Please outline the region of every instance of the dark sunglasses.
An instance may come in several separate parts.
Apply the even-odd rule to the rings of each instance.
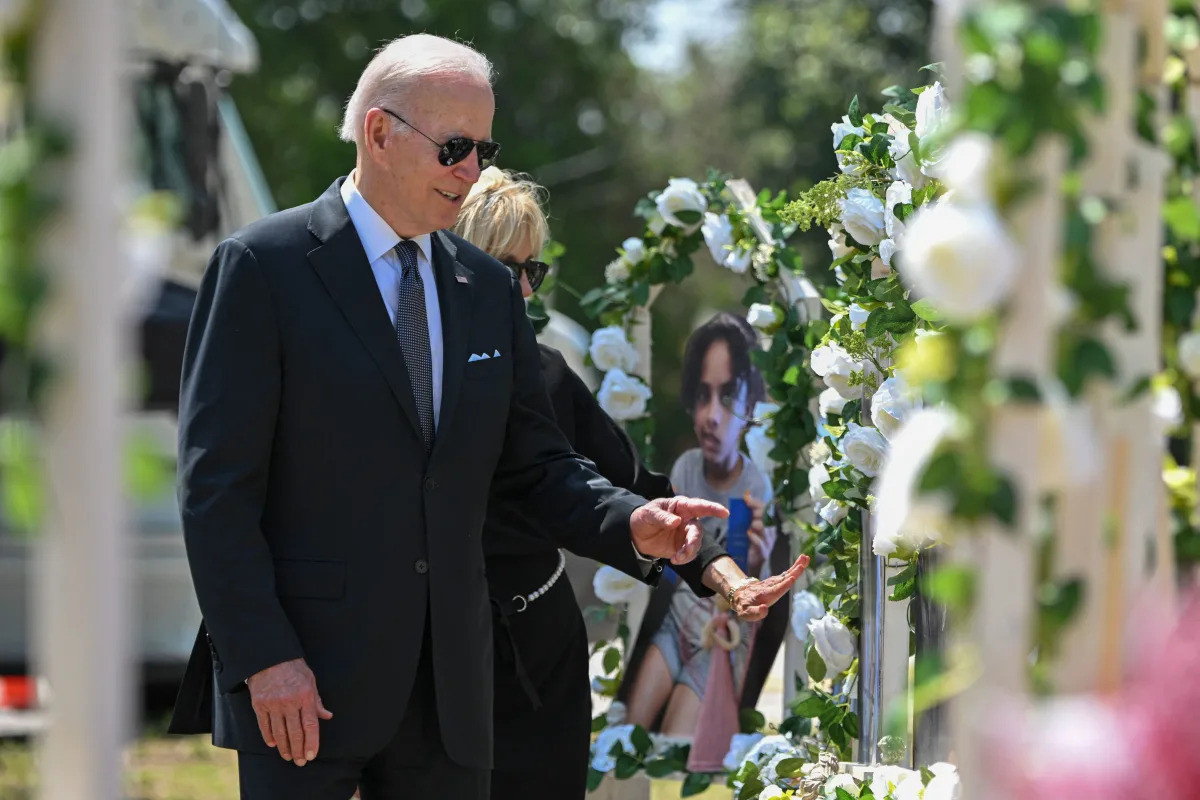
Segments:
[[[522,272],[526,277],[532,291],[537,291],[549,272],[550,265],[540,261],[531,260],[521,263],[517,263],[509,261],[504,262],[519,280]]]
[[[440,148],[438,155],[438,161],[444,166],[452,166],[462,161],[474,150],[476,150],[480,168],[484,169],[493,165],[502,146],[498,143],[493,141],[479,141],[464,137],[455,137],[448,140],[444,143],[439,143],[394,112],[381,107],[383,111],[409,127]]]

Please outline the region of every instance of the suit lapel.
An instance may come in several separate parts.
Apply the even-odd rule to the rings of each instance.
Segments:
[[[417,437],[421,437],[419,420],[412,388],[403,359],[403,355],[360,240],[340,195],[340,186],[343,179],[339,179],[314,203],[308,229],[323,243],[308,254],[309,261],[331,297],[351,326],[383,374],[394,396],[408,418]]]
[[[457,246],[443,230],[432,234],[432,251],[442,319],[443,349],[443,374],[441,404],[438,428],[439,432],[448,431],[460,395],[467,358],[467,340],[471,322],[474,285],[474,274],[457,260]],[[438,443],[446,438],[440,435],[435,439],[434,452],[438,450]]]

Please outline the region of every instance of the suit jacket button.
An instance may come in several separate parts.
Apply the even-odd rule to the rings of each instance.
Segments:
[[[424,481],[424,490],[428,493],[432,493],[436,489],[437,485],[436,481],[431,477],[427,477]]]
[[[414,567],[415,571],[419,574],[424,574],[428,572],[429,567],[427,562],[423,559],[419,559],[415,562]]]

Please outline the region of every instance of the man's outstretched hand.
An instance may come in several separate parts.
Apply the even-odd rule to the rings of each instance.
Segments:
[[[786,571],[780,574],[747,584],[734,592],[733,609],[740,619],[748,621],[760,620],[766,617],[770,607],[786,595],[810,563],[810,556],[802,553]]]
[[[669,558],[672,564],[684,564],[694,559],[701,545],[702,534],[698,519],[704,517],[726,518],[729,512],[725,507],[715,502],[685,497],[657,498],[636,509],[630,519],[631,539],[638,552],[648,557]]]

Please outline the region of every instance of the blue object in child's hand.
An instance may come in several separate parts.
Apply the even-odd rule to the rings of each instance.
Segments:
[[[748,532],[752,519],[752,512],[743,498],[729,498],[729,514],[725,548],[742,570],[747,572],[750,542]]]

